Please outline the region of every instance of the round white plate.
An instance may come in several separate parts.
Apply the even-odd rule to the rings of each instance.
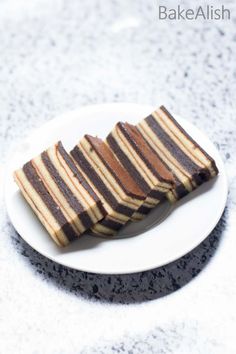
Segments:
[[[17,231],[28,244],[40,253],[56,262],[75,269],[91,272],[113,274],[132,273],[146,270],[161,266],[173,261],[192,250],[206,238],[218,222],[223,212],[227,197],[227,181],[223,163],[217,150],[205,135],[189,122],[180,117],[176,118],[196,140],[215,160],[219,169],[219,176],[213,180],[205,184],[171,208],[167,201],[158,207],[143,221],[136,223],[131,223],[124,228],[119,236],[113,239],[107,240],[96,237],[85,235],[65,249],[61,249],[56,246],[28,206],[19,191],[12,177],[12,172],[28,160],[41,152],[50,145],[61,139],[67,150],[72,148],[86,132],[104,138],[119,120],[126,121],[135,124],[141,119],[153,111],[153,107],[134,104],[116,103],[90,106],[70,112],[50,121],[32,133],[17,149],[14,156],[10,157],[6,171],[5,192],[8,213],[12,223]]]

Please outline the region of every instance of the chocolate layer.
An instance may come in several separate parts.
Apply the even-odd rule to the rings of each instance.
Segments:
[[[99,224],[108,228],[112,230],[118,231],[125,225],[121,223],[120,223],[110,219],[111,218],[105,218],[99,222]]]
[[[75,146],[75,147],[71,152],[71,154],[75,160],[82,168],[85,173],[92,182],[97,189],[107,202],[112,208],[114,210],[119,213],[123,214],[130,217],[133,213],[133,209],[123,205],[119,204],[115,197],[113,195],[106,186],[100,177],[84,156],[83,154],[78,147],[79,146]]]
[[[136,127],[132,125],[127,123],[119,122],[117,126],[125,137],[134,150],[140,157],[145,163],[151,172],[157,177],[159,181],[163,181],[169,183],[173,182],[173,176],[172,174],[158,157],[149,146],[139,131]]]
[[[106,144],[100,139],[96,137],[93,137],[89,135],[85,135],[86,140],[87,140],[102,161],[103,163],[115,179],[118,184],[122,188],[126,195],[141,200],[145,200],[145,195],[135,182],[132,179],[127,171],[120,164],[115,157],[112,152]]]
[[[108,143],[116,154],[119,159],[123,165],[126,169],[128,171],[138,184],[139,186],[144,192],[147,196],[150,193],[151,189],[149,185],[130,161],[129,159],[122,150],[119,146],[115,139],[113,137],[111,133],[110,133],[107,138]]]
[[[81,221],[86,229],[90,228],[93,224],[93,222],[86,211],[85,211],[83,207],[76,197],[72,192],[64,181],[51,161],[46,151],[45,151],[41,154],[42,160],[43,162],[48,171],[67,201],[70,206],[75,212],[79,217]]]
[[[161,201],[161,200],[165,198],[166,194],[166,193],[158,191],[159,190],[152,190],[148,195],[148,197],[156,199]]]
[[[143,205],[136,211],[141,214],[146,215],[153,209]]]
[[[159,158],[162,162],[168,171],[170,171],[173,176],[174,186],[174,190],[177,196],[177,199],[179,199],[188,194],[189,192],[184,186],[181,180],[175,175],[173,171],[168,165],[157,153],[153,148],[151,145],[150,146],[147,140],[147,142],[150,148],[154,154],[158,155]],[[163,194],[163,193],[158,191],[153,190],[149,195],[151,197],[158,199],[158,197],[161,201]],[[145,137],[144,139],[146,140]],[[159,197],[158,195],[159,193]]]
[[[189,192],[180,181],[176,180],[175,191],[177,198],[177,199],[181,199],[182,198],[188,194],[189,194]]]
[[[32,164],[32,162],[28,162],[23,166],[23,170],[27,178],[31,185],[38,194],[52,214],[55,219],[58,223],[61,226],[62,230],[70,242],[78,238],[78,236],[72,227],[67,221],[64,215],[61,211],[59,207],[51,196],[43,183],[37,173]]]
[[[187,138],[190,141],[204,154],[209,161],[211,161],[212,166],[216,172],[217,175],[219,173],[218,169],[214,160],[199,144],[194,140],[193,139],[183,128],[175,119],[167,109],[162,105],[160,108],[171,120],[176,126]]]
[[[77,168],[75,164],[66,151],[63,146],[61,142],[59,140],[57,147],[60,154],[63,158],[72,172],[79,182],[83,187],[90,195],[94,200],[101,213],[105,216],[107,214],[100,199],[99,198],[88,183],[87,182],[83,176]]]
[[[206,169],[201,169],[201,171],[199,174],[199,167],[195,162],[191,160],[189,156],[184,153],[180,148],[169,136],[162,128],[152,115],[151,115],[146,118],[146,122],[163,144],[175,158],[189,173],[197,184],[199,185],[201,184],[210,178],[210,176],[209,171],[205,168]]]

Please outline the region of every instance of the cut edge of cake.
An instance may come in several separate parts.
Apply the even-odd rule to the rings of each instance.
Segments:
[[[137,127],[147,142],[159,157],[172,171],[176,180],[176,184],[175,188],[177,199],[180,199],[203,183],[214,177],[218,174],[218,170],[214,160],[182,127],[163,105],[136,125]]]
[[[80,170],[93,186],[96,192],[103,201],[104,207],[107,208],[108,214],[103,220],[99,222],[91,228],[92,232],[100,234],[114,235],[123,225],[127,223],[138,208],[142,205],[146,195],[142,191],[127,172],[118,161],[108,146],[102,140],[97,137],[93,137],[89,135],[85,135],[78,144],[71,152],[71,154],[78,165]]]
[[[28,202],[57,245],[64,246],[75,239],[105,216],[106,212],[101,201],[83,176],[77,168],[73,160],[64,148],[61,142],[59,141],[28,162],[20,169],[14,172],[14,178],[27,202]]]
[[[172,202],[176,200],[174,193],[172,192],[174,183],[173,176],[171,172],[152,150],[137,128],[135,126],[128,123],[118,122],[106,139],[106,142],[122,165],[128,170],[132,177],[140,187],[147,195],[145,202],[140,208],[141,214],[146,214],[163,200],[167,198]]]

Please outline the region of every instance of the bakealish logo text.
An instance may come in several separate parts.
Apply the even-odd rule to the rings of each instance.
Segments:
[[[228,9],[223,5],[222,6],[217,8],[214,6],[210,5],[204,6],[205,7],[200,6],[194,9],[192,8],[184,8],[179,5],[175,8],[167,8],[166,6],[160,5],[159,4],[158,11],[158,16],[159,20],[167,20],[165,19],[174,20],[189,20],[189,21],[202,19],[203,20],[230,20],[231,16],[230,10]]]

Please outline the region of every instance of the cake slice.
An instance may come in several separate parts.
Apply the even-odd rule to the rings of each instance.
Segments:
[[[135,212],[142,204],[146,196],[139,187],[132,179],[131,177],[118,161],[107,145],[100,139],[89,135],[85,135],[78,145],[70,152],[76,162],[78,168],[84,175],[92,186],[102,201],[105,209],[107,213],[106,217],[91,228],[92,233],[103,236],[108,236],[115,235],[122,226],[127,223]]]
[[[75,239],[105,216],[106,212],[101,201],[91,187],[77,168],[71,157],[67,153],[63,147],[61,141],[57,143],[24,165],[23,168],[14,172],[14,177],[23,195],[53,239],[59,246],[65,246],[71,241]]]
[[[214,161],[187,133],[167,110],[164,106],[162,106],[140,122],[137,126],[139,130],[150,146],[157,154],[158,156],[174,174],[176,181],[176,187],[175,187],[177,198],[179,199],[200,185],[218,174],[218,170]]]
[[[128,170],[132,177],[138,184],[142,190],[146,193],[147,197],[144,203],[139,210],[142,214],[146,214],[162,200],[167,197],[172,201],[176,200],[173,192],[174,178],[172,174],[147,143],[137,128],[133,125],[126,123],[119,122],[108,136],[106,141],[126,170]]]

